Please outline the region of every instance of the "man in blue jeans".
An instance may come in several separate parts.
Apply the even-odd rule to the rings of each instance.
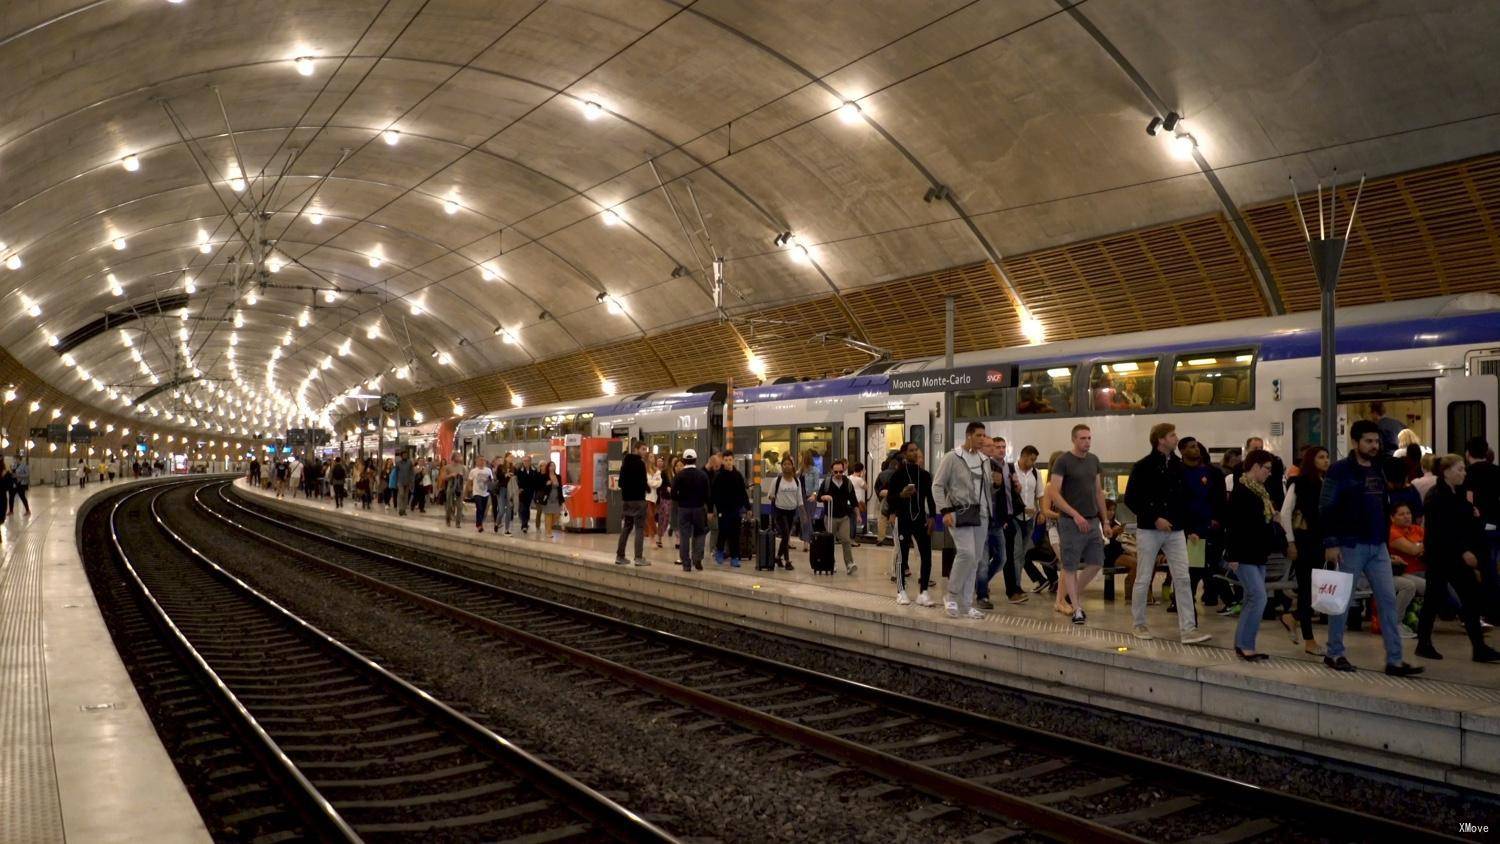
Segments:
[[[1405,663],[1399,631],[1391,561],[1387,549],[1388,531],[1386,486],[1380,463],[1382,458],[1380,429],[1373,421],[1360,420],[1351,425],[1350,435],[1354,448],[1351,454],[1331,466],[1325,478],[1320,499],[1320,514],[1324,535],[1325,561],[1357,579],[1362,573],[1368,581],[1379,609],[1382,634],[1386,650],[1386,673],[1393,676],[1408,676],[1420,673],[1423,669]],[[1325,665],[1341,672],[1356,670],[1345,657],[1343,639],[1347,618],[1347,612],[1330,617]]]
[[[1006,461],[1007,444],[1003,437],[991,438],[985,452],[988,457],[991,477],[993,516],[988,524],[986,545],[987,563],[981,563],[976,574],[975,605],[986,610],[995,609],[990,597],[990,581],[1003,569],[1008,601],[1017,604],[1023,603],[1029,598],[1019,587],[1018,568],[1010,565],[1008,558],[1009,544],[1006,534],[1007,529],[1014,530],[1011,523],[1020,495],[1015,468]]]

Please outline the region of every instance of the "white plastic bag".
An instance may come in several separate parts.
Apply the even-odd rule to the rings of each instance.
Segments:
[[[1352,595],[1354,580],[1353,574],[1320,568],[1312,570],[1313,610],[1331,616],[1341,615],[1347,612]]]

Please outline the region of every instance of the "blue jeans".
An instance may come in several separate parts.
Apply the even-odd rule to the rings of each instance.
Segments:
[[[1237,649],[1248,652],[1254,651],[1256,639],[1267,600],[1265,584],[1265,565],[1239,563],[1236,574],[1243,591],[1242,607],[1235,635],[1235,645]],[[1140,578],[1136,583],[1139,590]]]
[[[1386,544],[1362,544],[1342,547],[1342,561],[1338,570],[1355,575],[1356,584],[1361,573],[1369,583],[1378,607],[1382,636],[1385,644],[1387,665],[1398,665],[1403,662],[1403,649],[1396,614],[1392,566]],[[1344,614],[1329,617],[1326,655],[1330,658],[1341,657],[1345,651],[1343,639],[1347,620],[1347,610]]]
[[[977,599],[988,600],[990,597],[989,582],[1004,565],[1007,558],[1004,525],[1003,521],[997,520],[988,527],[986,544],[987,562],[978,565],[976,574],[975,595]]]

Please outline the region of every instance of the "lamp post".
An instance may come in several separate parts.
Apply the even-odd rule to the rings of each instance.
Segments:
[[[1293,185],[1293,197],[1320,289],[1320,427],[1321,443],[1334,458],[1340,455],[1343,439],[1337,429],[1336,338],[1335,295],[1343,261],[1365,180],[1362,175],[1343,235],[1339,236],[1336,228],[1337,184],[1332,185],[1329,192],[1329,213],[1325,224],[1323,209],[1323,191],[1320,183],[1318,190],[1318,236],[1313,238]]]

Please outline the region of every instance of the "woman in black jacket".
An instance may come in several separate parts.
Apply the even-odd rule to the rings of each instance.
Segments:
[[[1297,585],[1296,609],[1293,618],[1283,612],[1281,619],[1283,626],[1288,629],[1294,644],[1302,644],[1306,653],[1317,656],[1323,655],[1323,650],[1313,638],[1311,573],[1314,566],[1321,565],[1323,554],[1319,504],[1324,476],[1329,466],[1330,458],[1327,449],[1320,446],[1309,446],[1304,450],[1296,478],[1292,480],[1281,511],[1281,523],[1295,543],[1294,567]]]
[[[1479,618],[1480,596],[1478,563],[1481,556],[1489,552],[1482,526],[1473,506],[1460,491],[1467,474],[1463,456],[1449,453],[1439,463],[1438,479],[1425,500],[1425,561],[1427,584],[1426,597],[1419,616],[1416,655],[1435,660],[1444,658],[1433,646],[1431,638],[1434,621],[1450,584],[1459,597],[1461,606],[1460,613],[1473,649],[1473,660],[1477,662],[1500,662],[1500,653],[1484,642]]]
[[[1237,575],[1244,593],[1242,608],[1235,636],[1235,652],[1246,661],[1269,659],[1268,655],[1255,652],[1255,642],[1266,603],[1265,568],[1270,554],[1283,552],[1286,544],[1277,521],[1277,514],[1264,484],[1272,473],[1272,455],[1258,448],[1244,458],[1242,477],[1230,493],[1226,527],[1225,558],[1229,568]]]

